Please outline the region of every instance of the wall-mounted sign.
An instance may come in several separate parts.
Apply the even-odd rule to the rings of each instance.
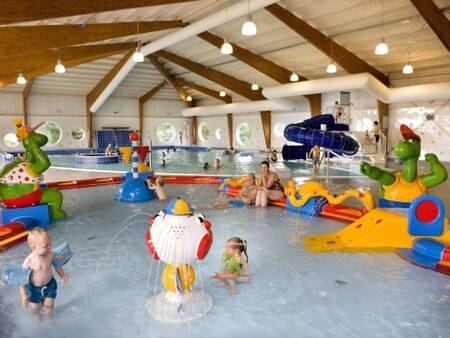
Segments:
[[[341,91],[340,94],[340,105],[345,106],[350,106],[350,92],[346,91]]]

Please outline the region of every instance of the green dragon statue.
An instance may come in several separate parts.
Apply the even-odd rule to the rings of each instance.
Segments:
[[[427,153],[424,158],[430,167],[431,172],[427,174],[419,176],[417,162],[420,156],[421,150],[421,140],[419,136],[407,126],[402,124],[400,130],[404,140],[398,143],[394,148],[394,153],[404,160],[402,171],[394,172],[389,172],[370,165],[366,162],[362,161],[360,165],[360,169],[361,173],[379,182],[381,186],[380,193],[380,207],[408,207],[411,202],[419,196],[427,193],[427,189],[443,183],[448,177],[447,170],[440,162],[437,156],[432,153]]]
[[[15,120],[17,137],[22,143],[25,150],[25,156],[5,165],[0,173],[0,201],[5,208],[15,208],[26,207],[41,204],[48,204],[49,210],[50,220],[58,220],[66,217],[65,211],[61,209],[63,197],[59,190],[45,188],[41,188],[39,184],[42,180],[42,173],[50,167],[50,161],[46,154],[40,149],[49,141],[45,135],[37,133],[22,123],[22,119],[19,118]]]

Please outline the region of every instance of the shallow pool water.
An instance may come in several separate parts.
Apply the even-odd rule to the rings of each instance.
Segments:
[[[159,150],[155,150],[152,155],[153,161],[153,169],[159,173],[205,174],[212,175],[244,175],[250,172],[259,172],[259,163],[267,158],[265,153],[252,151],[239,153],[235,155],[224,155],[222,150],[211,150],[206,152],[196,151],[177,150],[176,152],[168,152]],[[53,167],[58,167],[75,168],[114,171],[129,171],[131,168],[131,164],[117,163],[119,164],[84,164],[76,163],[74,155],[49,155]],[[303,161],[294,161],[284,162],[280,161],[272,164],[274,168],[289,173],[285,176],[310,176],[312,172],[312,168],[311,163]],[[351,173],[346,169],[333,166],[329,170],[329,176],[344,176],[355,175],[355,173]],[[220,158],[223,165],[219,170],[211,167],[208,171],[203,169],[203,163],[208,162],[211,166],[215,158]],[[165,153],[166,167],[160,167],[160,159],[163,152]],[[327,172],[324,166],[319,171],[318,176],[325,176]]]
[[[198,279],[195,285],[213,296],[213,309],[203,317],[186,324],[164,324],[149,318],[144,307],[146,300],[162,290],[160,279],[162,265],[152,262],[144,239],[148,215],[167,205],[158,201],[140,204],[121,204],[112,199],[119,187],[113,186],[64,191],[65,203],[69,218],[51,226],[54,246],[68,240],[75,255],[66,267],[71,282],[66,287],[58,280],[59,293],[56,302],[54,324],[32,323],[30,311],[21,310],[18,289],[10,287],[0,286],[0,337],[106,337],[110,338],[147,337],[360,337],[449,337],[450,278],[412,265],[391,254],[325,254],[313,255],[305,252],[300,236],[305,234],[334,231],[345,225],[325,219],[303,217],[278,208],[257,209],[250,207],[213,210],[205,207],[219,196],[214,185],[167,185],[169,196],[181,196],[205,213],[213,224],[214,242],[209,255],[196,266]],[[253,277],[249,283],[240,283],[238,295],[230,296],[226,288],[215,286],[208,277],[220,268],[220,259],[226,239],[232,236],[239,236],[247,240],[250,267]],[[0,268],[6,263],[21,263],[29,251],[26,245],[22,244],[0,255]]]

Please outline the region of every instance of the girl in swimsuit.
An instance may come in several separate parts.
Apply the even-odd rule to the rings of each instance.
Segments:
[[[262,161],[260,167],[260,172],[261,176],[260,185],[258,188],[256,196],[255,205],[256,206],[266,207],[269,200],[275,201],[284,198],[284,189],[279,180],[277,174],[269,169],[269,163],[266,161]]]
[[[236,281],[246,281],[250,278],[248,262],[247,247],[247,242],[238,237],[233,237],[227,240],[225,249],[222,256],[222,268],[221,272],[217,272],[210,278],[221,280],[227,282],[229,285],[229,290],[230,294],[236,294],[238,291]]]

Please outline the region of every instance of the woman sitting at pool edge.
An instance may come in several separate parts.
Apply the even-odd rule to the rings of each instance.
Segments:
[[[260,167],[260,185],[258,188],[256,196],[255,205],[256,206],[266,207],[269,200],[275,201],[280,199],[284,197],[284,189],[276,173],[270,170],[268,161],[262,161]]]

